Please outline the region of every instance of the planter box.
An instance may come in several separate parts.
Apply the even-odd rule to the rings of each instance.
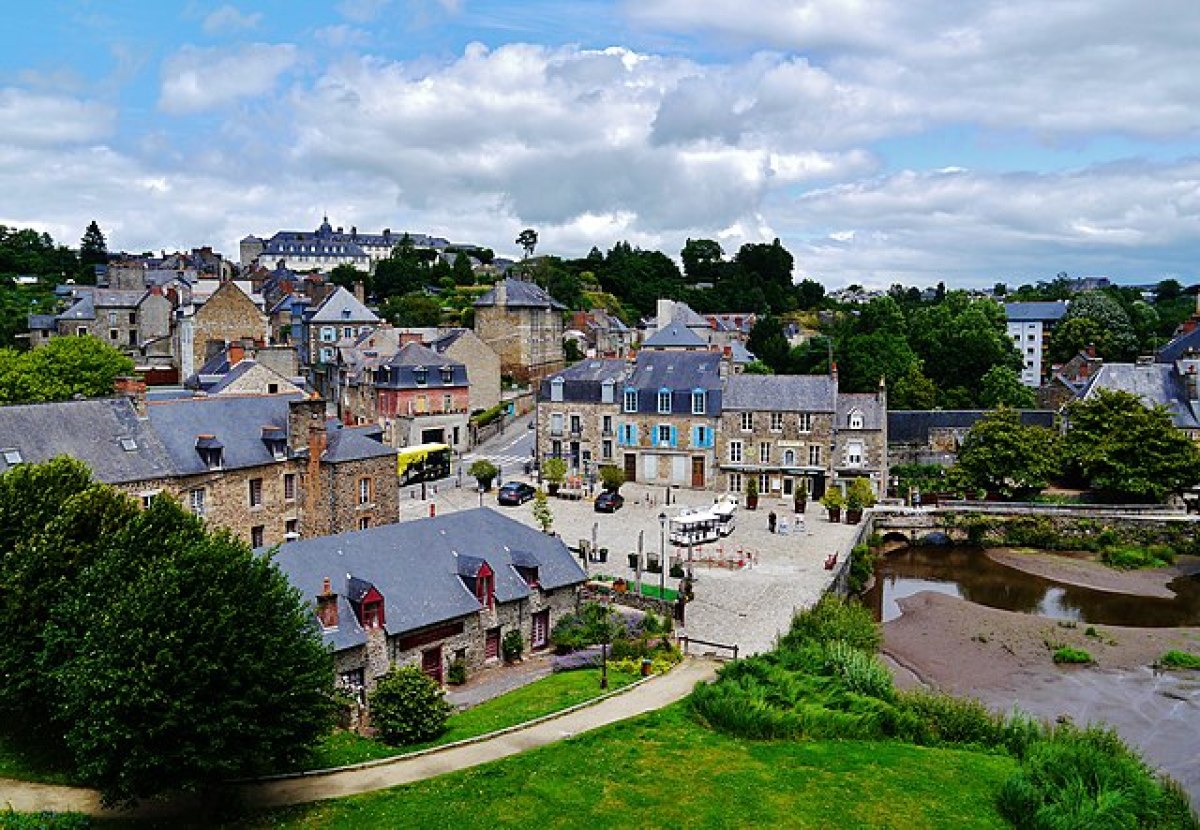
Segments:
[[[839,523],[841,519],[841,508],[826,508],[828,513],[828,518],[831,523]]]
[[[846,509],[846,524],[857,524],[861,521],[863,513],[863,509]]]

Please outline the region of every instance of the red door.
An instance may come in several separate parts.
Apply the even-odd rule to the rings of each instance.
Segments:
[[[548,645],[549,629],[549,610],[543,610],[532,615],[531,648],[536,649],[544,648]]]
[[[443,684],[443,671],[442,650],[440,646],[422,652],[422,671],[435,680],[439,686]]]
[[[485,643],[485,659],[489,659],[498,658],[500,652],[501,634],[499,626],[488,630],[487,629]]]
[[[692,457],[692,486],[696,488],[703,488],[705,485],[705,461],[704,457]]]
[[[624,456],[624,469],[626,481],[632,483],[637,481],[637,456],[633,453],[626,453]]]

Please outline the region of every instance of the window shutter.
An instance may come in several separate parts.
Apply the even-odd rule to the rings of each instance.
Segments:
[[[670,428],[670,446],[674,448],[677,446],[677,429],[673,424]]]

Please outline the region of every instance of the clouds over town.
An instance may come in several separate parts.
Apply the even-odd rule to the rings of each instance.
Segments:
[[[727,249],[777,235],[796,255],[798,270],[831,284],[1025,281],[1064,272],[1109,274],[1124,279],[1195,278],[1200,222],[1200,90],[1187,75],[1200,58],[1200,9],[1167,0],[1151,14],[1133,2],[952,4],[944,3],[639,0],[635,3],[581,2],[554,27],[555,3],[344,1],[334,10],[294,12],[255,3],[196,5],[186,20],[154,27],[154,40],[118,91],[111,83],[33,84],[32,78],[113,76],[86,65],[50,66],[17,50],[0,70],[0,223],[38,226],[72,243],[92,217],[111,230],[113,245],[134,249],[215,244],[231,253],[244,234],[314,226],[324,211],[337,224],[431,232],[508,251],[520,227],[537,226],[544,251],[574,255],[624,239],[676,255],[686,237],[717,237]],[[121,47],[119,20],[92,24],[97,51],[115,56]]]

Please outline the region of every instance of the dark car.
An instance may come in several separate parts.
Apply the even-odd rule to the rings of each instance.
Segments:
[[[616,492],[604,491],[595,500],[593,509],[597,512],[605,512],[612,513],[619,509],[623,506],[624,500],[622,496]]]
[[[533,498],[536,491],[532,485],[522,482],[508,482],[501,487],[498,492],[498,504],[503,505],[520,505]]]

